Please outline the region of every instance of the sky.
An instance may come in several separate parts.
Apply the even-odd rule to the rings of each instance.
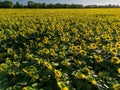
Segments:
[[[31,0],[31,1],[38,2],[44,3],[43,2],[48,4],[49,3],[65,3],[72,4],[70,3],[77,4],[89,5],[93,4],[92,5],[94,4],[101,5],[106,5],[110,4],[115,5],[113,4],[118,5],[120,5],[120,0]],[[18,1],[19,2],[23,4],[25,4],[29,1],[30,1],[30,0],[12,0],[14,2]]]

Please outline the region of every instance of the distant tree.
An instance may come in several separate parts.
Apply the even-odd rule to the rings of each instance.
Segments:
[[[118,5],[110,5],[112,4],[106,5],[88,5],[84,6],[81,4],[64,4],[58,3],[54,4],[50,3],[52,4],[41,3],[37,3],[33,1],[29,1],[28,0],[27,5],[19,4],[21,3],[17,2],[14,4],[13,4],[12,0],[2,0],[4,1],[1,0],[0,3],[0,8],[120,8],[120,6]]]
[[[36,3],[32,1],[28,1],[27,3],[27,7],[30,8],[35,8],[36,7]]]
[[[2,8],[3,2],[0,2],[0,8]]]
[[[64,9],[65,8],[68,8],[69,7],[68,4],[63,4]]]
[[[54,5],[56,9],[57,8],[63,8],[63,5],[59,3],[58,3]]]
[[[11,1],[5,0],[7,1],[2,2],[2,8],[12,8],[13,6],[13,2]]]
[[[85,8],[98,8],[98,6],[96,5],[89,5],[85,6]]]
[[[54,4],[49,4],[45,7],[50,8],[54,8]]]
[[[83,5],[79,4],[72,4],[71,3],[70,8],[83,8]]]
[[[23,5],[18,2],[16,2],[16,5],[15,3],[13,7],[16,8],[23,8]]]
[[[46,3],[42,3],[42,7],[45,8],[46,8]]]
[[[42,8],[42,3],[37,3],[38,8]]]

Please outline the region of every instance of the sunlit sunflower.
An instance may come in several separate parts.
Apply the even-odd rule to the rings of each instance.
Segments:
[[[120,36],[117,36],[116,39],[118,41],[120,41]]]
[[[120,84],[114,84],[113,87],[114,90],[120,90]]]
[[[106,38],[107,41],[111,41],[113,39],[111,35],[108,35]]]
[[[63,86],[62,87],[62,82],[58,81],[57,84],[58,85],[61,90]]]
[[[98,62],[102,62],[103,60],[101,56],[99,55],[94,55],[95,60]]]
[[[96,41],[100,41],[100,37],[99,36],[95,36]]]
[[[115,48],[111,48],[110,51],[112,54],[116,55],[118,52],[119,51]]]
[[[119,64],[120,62],[119,58],[114,56],[113,58],[112,56],[111,62],[117,64]]]
[[[28,90],[28,88],[27,87],[23,87],[22,90]]]
[[[69,89],[63,82],[59,81],[57,83],[58,87],[59,85],[60,90],[69,90]]]
[[[116,42],[115,47],[119,49],[120,49],[120,42]]]
[[[91,73],[90,69],[89,69],[85,67],[86,68],[82,68],[81,72],[85,75],[87,76],[91,74]]]
[[[82,62],[79,60],[74,60],[75,64],[80,65],[82,65]]]
[[[52,56],[56,56],[54,55],[56,54],[54,49],[51,48],[49,51]]]
[[[104,73],[100,71],[98,74],[100,77],[104,78],[105,76],[105,74]]]
[[[79,79],[86,79],[87,77],[85,74],[77,72],[75,75],[76,78]]]
[[[67,67],[70,66],[70,62],[66,61],[62,61],[61,64]]]
[[[97,47],[97,45],[95,43],[91,43],[90,45],[90,49],[96,49]]]
[[[48,62],[45,61],[44,64],[49,70],[52,70],[52,65]]]
[[[49,54],[49,50],[46,48],[44,48],[43,51],[45,54]]]
[[[58,49],[58,45],[56,44],[55,44],[51,47],[55,50]]]
[[[77,45],[76,48],[77,50],[81,50],[83,48],[79,45]]]
[[[60,90],[69,90],[69,88],[65,86],[66,87],[64,87]]]
[[[80,50],[80,54],[83,56],[86,56],[87,54],[85,50]]]
[[[72,31],[73,33],[77,33],[78,31],[78,29],[77,28],[73,28]]]
[[[60,78],[62,75],[62,73],[58,70],[55,69],[54,71],[55,75],[55,77]]]
[[[64,37],[59,38],[61,39],[61,41],[65,42],[66,40],[66,38]]]
[[[48,37],[44,37],[43,42],[44,43],[46,44],[49,43],[49,38]]]
[[[92,85],[97,85],[97,83],[95,79],[92,79],[91,81]]]
[[[108,49],[109,48],[112,48],[114,46],[111,44],[107,44]]]
[[[117,69],[117,70],[120,75],[120,68]]]

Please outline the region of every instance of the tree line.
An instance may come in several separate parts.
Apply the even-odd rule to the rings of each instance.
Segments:
[[[37,3],[33,1],[29,1],[28,0],[27,5],[21,4],[19,2],[13,3],[12,1],[6,0],[2,2],[0,2],[0,8],[120,8],[120,6],[118,5],[109,5],[111,4],[107,5],[88,5],[84,6],[81,4],[63,4],[59,3],[53,4],[39,3]]]

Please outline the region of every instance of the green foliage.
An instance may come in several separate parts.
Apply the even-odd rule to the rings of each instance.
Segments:
[[[0,22],[0,90],[114,90],[119,90],[120,86],[120,41],[120,31],[119,27],[120,23],[120,14],[118,9],[114,9],[115,13],[110,9],[105,9],[105,11],[98,9],[99,10],[94,9],[86,10],[69,9],[61,10],[62,9],[56,10],[36,10],[32,9],[30,10],[26,9],[26,10],[22,9],[18,10],[12,9],[14,10],[1,10]]]

